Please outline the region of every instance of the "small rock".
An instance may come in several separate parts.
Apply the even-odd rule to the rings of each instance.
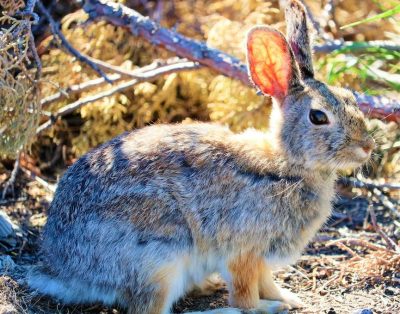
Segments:
[[[352,314],[373,314],[373,311],[370,309],[360,309],[353,311]]]
[[[391,288],[387,288],[384,290],[384,294],[389,296],[393,296],[394,294],[394,290]]]

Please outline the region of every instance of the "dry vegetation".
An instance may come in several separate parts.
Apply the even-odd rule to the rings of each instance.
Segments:
[[[23,6],[23,1],[0,1],[4,13],[0,20],[0,155],[0,182],[4,183],[10,176],[15,155],[26,143],[33,143],[20,157],[21,172],[18,176],[14,196],[10,193],[0,206],[20,227],[16,238],[0,239],[0,279],[0,313],[121,313],[116,309],[105,309],[99,306],[65,307],[52,300],[34,295],[24,287],[24,273],[37,259],[40,231],[46,220],[46,211],[52,196],[51,189],[67,166],[91,148],[127,130],[155,123],[201,120],[223,123],[238,131],[250,127],[266,129],[271,102],[238,81],[206,69],[173,73],[148,81],[88,104],[58,120],[51,128],[34,137],[37,125],[48,120],[46,115],[38,119],[39,110],[54,112],[75,101],[111,88],[107,82],[77,93],[70,88],[97,78],[98,74],[65,50],[42,19],[33,29],[37,50],[43,67],[39,88],[35,83],[36,67],[29,49],[29,39],[32,20],[14,16]],[[334,215],[306,251],[302,259],[294,266],[276,273],[282,285],[296,291],[310,306],[295,313],[349,313],[361,309],[370,309],[375,313],[400,313],[400,254],[397,250],[400,244],[400,190],[382,185],[400,182],[400,124],[369,120],[369,128],[379,145],[369,165],[349,175],[369,186],[353,187],[343,183],[337,187],[341,197],[336,201]],[[211,46],[244,59],[243,40],[247,29],[255,24],[270,24],[284,31],[283,13],[279,10],[279,1],[243,0],[220,0],[216,1],[194,0],[152,1],[125,0],[121,2],[189,37],[204,41]],[[54,17],[60,20],[62,33],[82,53],[129,71],[148,65],[157,59],[167,59],[175,56],[163,49],[154,46],[126,30],[101,21],[85,23],[87,16],[74,1],[44,1]],[[318,77],[332,84],[346,86],[362,92],[400,97],[400,52],[374,48],[355,53],[350,50],[341,50],[328,54],[315,54]],[[343,38],[350,41],[391,40],[400,45],[400,24],[398,16],[344,29],[341,26],[392,8],[396,0],[366,1],[350,0],[324,1],[308,0],[307,4],[321,27],[316,32],[316,41],[322,43],[321,35],[327,39]],[[214,296],[202,299],[188,298],[177,304],[176,311],[197,310],[226,305],[226,294],[224,290]],[[42,101],[57,93],[61,95],[56,101]],[[333,2],[334,12],[327,10],[325,4]]]

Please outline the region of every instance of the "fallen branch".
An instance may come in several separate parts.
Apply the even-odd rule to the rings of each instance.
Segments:
[[[49,191],[53,193],[56,191],[57,185],[55,184],[48,183],[48,182],[30,170],[26,169],[23,167],[21,167],[21,171],[25,173],[29,178],[29,179],[37,181],[37,182]]]
[[[133,70],[126,70],[116,66],[111,66],[105,62],[106,66],[105,69],[115,72],[115,74],[110,74],[109,78],[113,83],[118,81],[125,77],[140,78],[146,78],[145,72],[159,68],[161,66],[177,64],[181,64],[188,61],[184,59],[174,58],[164,60],[157,60],[150,64],[141,68]],[[73,95],[90,89],[96,87],[103,85],[107,81],[101,77],[81,83],[70,86],[65,89],[60,88],[60,91],[41,100],[41,106],[45,107],[52,103],[62,99],[71,97]],[[90,59],[94,62],[98,62],[99,66],[102,66],[103,62],[92,58]]]
[[[326,243],[326,246],[336,246],[340,247],[340,244],[346,243],[347,245],[363,247],[367,248],[373,251],[389,250],[385,247],[377,244],[371,243],[367,241],[362,239],[352,238],[342,238],[336,240],[330,241]]]
[[[116,93],[121,92],[136,85],[136,84],[153,79],[162,75],[176,72],[186,70],[192,70],[197,69],[201,66],[197,63],[189,61],[183,61],[173,64],[167,64],[159,67],[152,70],[142,72],[141,76],[128,81],[126,81],[114,87],[100,93],[86,97],[63,107],[56,112],[49,120],[37,128],[36,134],[38,134],[52,126],[59,118],[68,114],[82,107],[87,104],[98,100],[105,97],[108,97]]]
[[[400,190],[400,184],[390,183],[381,184],[371,183],[363,181],[354,178],[344,177],[343,177],[338,180],[338,183],[348,186],[354,187],[357,188],[363,188],[371,190],[374,189],[385,190],[383,189],[394,190]]]
[[[140,36],[144,38],[155,45],[162,46],[180,56],[197,62],[225,75],[239,80],[248,86],[252,86],[248,77],[247,66],[238,59],[216,49],[207,46],[205,43],[190,39],[180,34],[168,29],[162,27],[147,17],[143,16],[137,12],[121,4],[102,0],[86,0],[83,8],[92,20],[103,19],[108,21],[115,25],[128,28],[134,36]],[[378,118],[388,121],[394,121],[400,124],[400,104],[397,100],[376,96],[366,96],[359,93],[355,93],[360,106],[361,110],[372,118]]]
[[[400,46],[394,42],[390,41],[380,41],[382,40],[363,42],[354,42],[350,41],[348,42],[340,40],[334,40],[325,42],[327,43],[314,45],[313,50],[317,53],[330,53],[338,50],[356,52],[361,52],[370,49],[383,49],[400,52]]]
[[[400,253],[400,248],[392,239],[387,236],[385,232],[381,229],[377,222],[375,211],[372,205],[370,205],[368,209],[368,211],[370,215],[372,225],[377,233],[384,239],[388,248],[389,249],[397,252]]]
[[[76,94],[90,89],[96,87],[100,86],[107,82],[102,76],[101,78],[97,78],[89,81],[69,86],[65,89],[60,88],[60,92],[54,94],[44,98],[41,100],[41,104],[42,108],[43,108],[53,103],[62,99],[68,98]],[[110,81],[114,83],[122,78],[122,76],[118,74],[112,74],[108,76]]]
[[[11,189],[13,196],[14,197],[15,197],[14,192],[15,194],[15,190],[14,187],[15,183],[19,168],[20,159],[20,155],[19,153],[16,159],[9,179],[5,182],[1,197],[1,199],[5,199],[7,194],[8,190]]]

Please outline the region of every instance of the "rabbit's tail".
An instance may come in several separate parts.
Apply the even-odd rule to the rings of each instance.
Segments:
[[[39,267],[35,267],[27,274],[27,282],[29,287],[39,293],[53,297],[67,304],[102,302],[107,305],[113,305],[117,300],[117,294],[115,290],[107,289],[96,287],[74,279],[64,279],[58,278],[46,273],[44,270]]]

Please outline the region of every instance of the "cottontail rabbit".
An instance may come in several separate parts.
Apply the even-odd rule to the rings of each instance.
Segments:
[[[251,130],[236,135],[223,126],[199,123],[187,125],[155,125],[124,134],[91,151],[76,162],[61,179],[49,211],[42,244],[43,264],[32,273],[29,279],[30,285],[43,293],[54,296],[67,303],[100,302],[107,304],[119,304],[131,313],[169,313],[174,302],[213,272],[220,272],[227,283],[232,307],[263,310],[268,313],[287,308],[301,306],[301,301],[294,295],[274,285],[271,271],[273,267],[295,262],[308,242],[330,214],[337,169],[361,166],[369,157],[375,143],[367,132],[364,119],[351,92],[344,89],[330,87],[314,79],[304,7],[296,0],[290,0],[286,14],[288,23],[288,43],[280,32],[265,26],[254,27],[248,34],[247,44],[250,75],[257,88],[274,99],[269,133]]]

